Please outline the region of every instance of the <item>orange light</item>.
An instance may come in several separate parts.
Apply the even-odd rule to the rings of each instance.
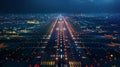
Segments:
[[[56,60],[58,60],[58,57],[56,57]]]
[[[68,58],[65,58],[65,60],[68,60]]]
[[[111,54],[110,57],[113,57],[115,55]]]

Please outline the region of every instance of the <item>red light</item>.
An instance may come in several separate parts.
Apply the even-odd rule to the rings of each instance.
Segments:
[[[104,63],[107,64],[107,62]]]
[[[87,67],[88,67],[88,65],[84,66]]]
[[[108,56],[105,57],[108,59]]]
[[[32,67],[31,63],[30,65],[29,63],[29,67]]]
[[[100,66],[100,63],[98,63],[97,66]]]
[[[34,67],[41,67],[37,64],[35,64]]]
[[[5,60],[8,60],[8,57],[6,57]]]

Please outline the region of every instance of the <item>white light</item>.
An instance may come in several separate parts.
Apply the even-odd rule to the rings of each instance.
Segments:
[[[63,58],[63,55],[60,55],[61,59]]]
[[[63,30],[66,30],[66,28],[63,28]]]
[[[59,30],[59,28],[56,28],[56,30]]]
[[[62,48],[60,51],[62,52]]]

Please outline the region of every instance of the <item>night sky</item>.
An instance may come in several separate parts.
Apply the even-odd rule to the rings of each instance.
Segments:
[[[119,13],[120,11],[120,0],[0,0],[0,13]]]

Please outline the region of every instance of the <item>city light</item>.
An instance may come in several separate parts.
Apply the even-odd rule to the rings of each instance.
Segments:
[[[41,15],[37,18],[42,17],[43,19],[35,22],[35,20],[31,21],[25,20],[21,23],[10,23],[4,22],[0,27],[1,30],[0,35],[0,61],[4,66],[9,65],[7,66],[11,65],[14,67],[14,65],[19,65],[19,64],[24,67],[26,66],[31,67],[54,67],[58,66],[63,67],[109,67],[119,67],[120,57],[119,59],[120,52],[119,47],[120,49],[119,34],[119,23],[112,23],[113,22],[115,22],[115,21],[111,19],[110,21],[105,19],[113,18],[110,16],[112,15],[106,17],[106,15],[100,16],[95,15],[91,16],[85,15],[76,15],[66,14],[68,15],[61,14],[56,16],[56,13],[54,16],[53,14],[49,15],[46,14],[45,16]],[[21,22],[21,20],[16,20],[16,22]],[[38,22],[45,22],[43,23],[36,23]],[[46,19],[47,16],[50,17]],[[110,24],[107,23],[111,22]],[[117,15],[113,16],[114,17]]]

